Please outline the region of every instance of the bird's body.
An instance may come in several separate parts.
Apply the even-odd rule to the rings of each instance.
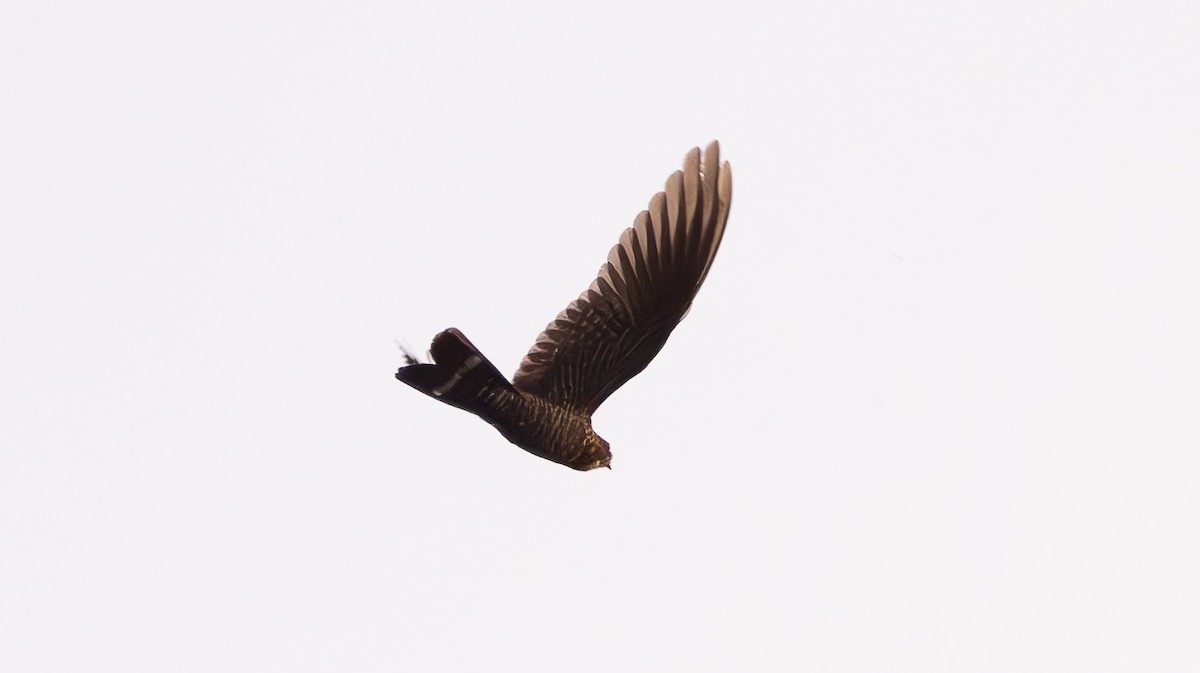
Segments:
[[[498,412],[489,418],[485,418],[511,442],[537,456],[581,470],[608,466],[611,456],[608,444],[593,431],[590,415],[563,406],[550,403],[539,397],[514,391],[512,395],[503,396]]]
[[[509,441],[535,455],[582,471],[610,465],[609,444],[593,432],[590,415],[610,394],[647,366],[688,310],[716,255],[729,212],[732,187],[728,164],[718,166],[719,148],[713,141],[702,156],[698,148],[688,153],[683,168],[668,179],[666,191],[656,194],[613,249],[594,283],[553,320],[538,338],[510,384],[458,329],[450,328],[436,335],[429,350],[434,363],[424,364],[406,352],[406,363],[396,374],[396,378],[436,399],[476,414],[497,428]]]

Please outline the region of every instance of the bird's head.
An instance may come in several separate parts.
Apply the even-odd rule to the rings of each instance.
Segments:
[[[609,443],[589,428],[585,441],[585,449],[578,466],[571,466],[582,471],[586,471],[599,468],[610,468],[611,454]]]

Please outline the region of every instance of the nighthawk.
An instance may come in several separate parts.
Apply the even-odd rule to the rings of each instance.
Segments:
[[[438,400],[480,416],[514,444],[535,455],[581,471],[610,466],[610,445],[593,431],[590,417],[606,398],[650,363],[689,309],[712,264],[722,238],[731,203],[732,179],[729,164],[719,164],[719,144],[714,141],[702,153],[696,147],[685,156],[683,169],[669,176],[664,191],[655,194],[610,252],[595,281],[546,327],[522,362],[511,384],[458,329],[450,328],[434,336],[430,350],[433,363],[422,363],[405,350],[405,364],[397,372],[395,378]]]

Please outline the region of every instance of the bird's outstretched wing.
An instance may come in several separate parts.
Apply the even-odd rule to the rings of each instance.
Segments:
[[[714,140],[702,154],[697,147],[686,155],[682,171],[677,171],[668,178],[665,189],[652,197],[648,209],[637,216],[634,226],[624,231],[591,285],[550,323],[522,362],[512,382],[518,390],[591,413],[615,390],[644,369],[659,351],[674,328],[686,314],[711,265],[721,241],[731,204],[732,180],[729,164],[719,165],[719,145]]]

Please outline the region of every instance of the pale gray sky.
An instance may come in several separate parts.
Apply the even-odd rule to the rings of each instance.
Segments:
[[[24,672],[724,671],[921,672],[1195,671],[1200,668],[1200,354],[1200,41],[1200,10],[1192,3],[486,3],[33,2],[0,9],[0,222],[0,297],[6,318],[0,342],[0,669]],[[595,427],[614,447],[613,471],[577,473],[514,448],[486,424],[395,382],[397,336],[423,351],[435,332],[455,325],[509,374],[547,322],[589,283],[608,250],[690,148],[718,138],[734,170],[734,203],[723,247],[690,314],[655,362],[600,409]]]

